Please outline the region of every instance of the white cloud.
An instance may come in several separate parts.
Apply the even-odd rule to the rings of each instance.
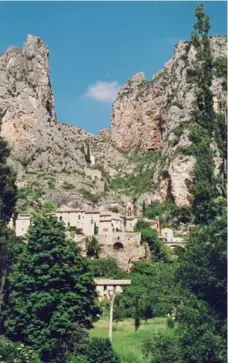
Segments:
[[[102,102],[112,102],[116,99],[120,86],[117,81],[109,82],[101,82],[99,81],[89,86],[86,93],[85,92],[85,97]]]

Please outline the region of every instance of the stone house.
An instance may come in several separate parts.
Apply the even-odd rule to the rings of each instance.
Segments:
[[[27,232],[30,225],[31,217],[29,214],[19,214],[16,219],[11,218],[10,224],[9,226],[13,229],[14,229],[17,236],[21,236],[21,237],[25,236]]]
[[[122,269],[129,270],[132,263],[142,258],[146,258],[148,254],[146,248],[141,242],[141,234],[133,231],[138,219],[133,213],[132,204],[128,203],[124,215],[119,214],[119,213],[107,212],[94,209],[87,209],[71,208],[65,205],[58,208],[54,214],[58,219],[64,223],[69,233],[72,232],[71,236],[80,246],[82,250],[82,254],[86,257],[88,239],[92,239],[92,236],[96,236],[98,242],[101,248],[99,254],[100,257],[115,257]],[[24,236],[29,228],[30,222],[30,215],[19,215],[12,225],[18,236]],[[163,234],[168,233],[165,229]],[[157,227],[152,221],[153,226]]]
[[[115,290],[117,294],[121,294],[123,291],[122,287],[120,286],[126,286],[131,284],[131,280],[129,279],[118,280],[108,279],[95,279],[96,286],[96,290],[98,294],[99,300],[106,298],[109,300],[110,300],[110,296],[109,291],[114,292],[114,290]]]
[[[125,216],[125,230],[129,232],[134,232],[134,228],[138,220],[137,217],[133,216]]]
[[[172,242],[173,238],[173,230],[169,228],[165,228],[161,230],[161,238],[165,240],[167,242]]]

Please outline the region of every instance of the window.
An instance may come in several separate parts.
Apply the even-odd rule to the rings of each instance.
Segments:
[[[82,215],[78,215],[78,219],[80,220],[81,216]]]
[[[70,227],[70,222],[68,222],[68,227]]]
[[[94,222],[92,218],[91,220],[91,224],[95,223]]]
[[[104,228],[103,230],[104,232],[108,232],[108,228]]]
[[[59,220],[62,221],[62,216],[61,217],[60,215]]]

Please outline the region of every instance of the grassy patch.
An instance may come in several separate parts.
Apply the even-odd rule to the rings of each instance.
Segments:
[[[157,333],[163,331],[167,329],[166,318],[157,318],[150,320],[149,319],[147,325],[143,321],[137,333],[134,330],[134,323],[133,319],[127,319],[123,321],[113,325],[113,345],[114,349],[121,358],[121,363],[150,363],[142,355],[141,349],[143,341]],[[101,320],[96,323],[94,328],[90,332],[91,337],[108,337],[108,320]]]
[[[19,189],[18,192],[18,198],[17,209],[18,213],[22,213],[27,212],[27,209],[32,206],[40,208],[39,203],[37,203],[37,200],[42,197],[43,193],[42,188],[39,184],[39,183],[35,181],[24,187]]]

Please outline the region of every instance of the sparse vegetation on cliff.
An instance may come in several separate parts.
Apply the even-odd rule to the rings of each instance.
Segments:
[[[133,156],[129,158],[129,163],[132,163],[134,165],[133,169],[132,174],[125,177],[118,177],[111,180],[109,187],[114,190],[126,195],[139,197],[143,193],[152,190],[153,186],[153,176],[156,166],[159,161],[160,156],[160,152],[152,151],[149,152]]]

